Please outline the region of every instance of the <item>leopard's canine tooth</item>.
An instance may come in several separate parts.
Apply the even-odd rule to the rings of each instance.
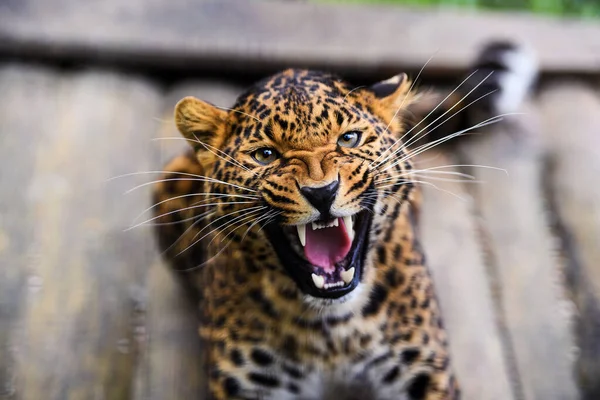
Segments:
[[[323,289],[324,285],[325,285],[325,281],[324,277],[321,276],[314,273],[313,272],[311,276],[315,286],[319,289]]]
[[[352,218],[351,216],[344,216],[343,218],[347,233],[351,241],[353,241],[354,237],[353,223]]]
[[[303,247],[306,245],[306,224],[299,224],[301,225],[296,225],[297,230],[299,239]]]

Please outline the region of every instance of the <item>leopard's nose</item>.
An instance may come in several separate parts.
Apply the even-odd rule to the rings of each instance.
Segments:
[[[330,208],[333,203],[339,187],[339,181],[337,180],[321,187],[302,187],[300,190],[303,195],[321,214],[321,219],[329,219]]]

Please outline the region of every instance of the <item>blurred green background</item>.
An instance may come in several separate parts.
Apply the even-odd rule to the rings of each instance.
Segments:
[[[539,14],[561,16],[571,16],[589,18],[596,18],[600,17],[600,0],[318,0],[323,1],[341,3],[372,3],[406,5],[429,6],[449,8],[454,7],[463,9],[465,8],[490,10],[513,11],[525,11]]]

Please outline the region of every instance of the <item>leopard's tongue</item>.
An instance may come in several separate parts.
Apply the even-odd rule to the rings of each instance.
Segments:
[[[352,240],[346,229],[343,219],[339,218],[336,226],[317,229],[313,229],[312,224],[307,224],[306,229],[306,243],[304,247],[305,256],[310,263],[316,266],[322,267],[326,272],[331,273],[335,271],[335,264],[345,258],[351,248]]]

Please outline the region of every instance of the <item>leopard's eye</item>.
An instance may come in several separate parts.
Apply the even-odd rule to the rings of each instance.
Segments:
[[[341,135],[338,139],[337,144],[340,146],[349,148],[353,148],[357,146],[360,140],[361,134],[360,132],[356,131],[350,131]]]
[[[279,155],[277,151],[271,148],[260,148],[252,153],[252,157],[261,165],[267,165],[278,159]]]

